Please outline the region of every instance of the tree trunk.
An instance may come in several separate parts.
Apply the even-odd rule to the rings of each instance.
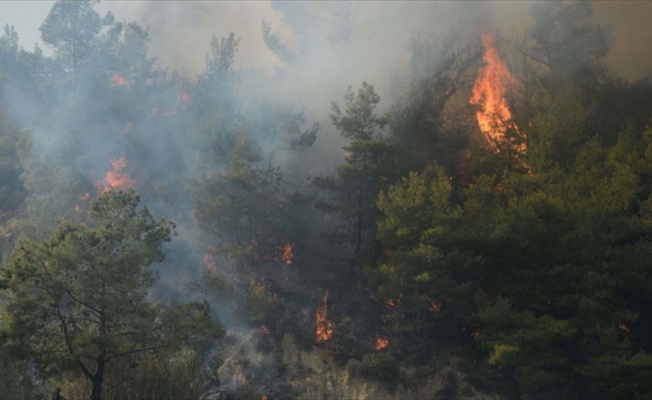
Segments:
[[[91,400],[101,400],[102,396],[103,377],[105,368],[106,360],[102,359],[98,361],[97,369],[91,380],[92,384]]]

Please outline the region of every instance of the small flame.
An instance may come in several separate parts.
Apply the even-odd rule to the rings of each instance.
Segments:
[[[618,329],[623,332],[626,333],[632,332],[628,325],[624,322],[620,322],[618,325]]]
[[[190,95],[186,90],[187,86],[184,82],[177,81],[176,85],[177,95],[177,99],[178,103],[177,106],[184,110],[190,105],[192,101],[192,97]]]
[[[494,142],[504,140],[506,129],[505,123],[512,119],[512,114],[507,103],[507,90],[515,84],[514,80],[506,64],[500,56],[495,46],[495,38],[491,33],[486,33],[481,36],[485,51],[483,57],[484,65],[480,68],[472,90],[472,95],[469,101],[472,105],[478,106],[476,113],[479,128],[489,140],[490,145],[494,146]],[[526,145],[523,143],[518,145],[516,149],[521,152],[526,150]]]
[[[148,114],[148,117],[152,118],[159,117],[169,117],[173,116],[177,114],[177,110],[165,111],[160,111],[158,107],[153,107]]]
[[[475,337],[479,335],[479,330],[475,327],[471,326],[467,326],[469,327],[463,325],[461,329],[463,335],[470,337]]]
[[[89,192],[85,192],[79,196],[79,200],[85,202],[89,200],[90,196]]]
[[[268,398],[264,393],[261,397],[261,400],[268,400]]]
[[[401,304],[401,300],[403,296],[402,293],[399,293],[396,300],[395,300],[391,298],[387,299],[385,303],[388,307],[392,308],[396,308],[397,307]]]
[[[287,243],[283,246],[282,253],[282,260],[286,265],[290,265],[293,263],[293,259],[294,257],[292,252],[293,248],[293,244]]]
[[[185,110],[192,101],[192,98],[187,92],[180,90],[178,93],[178,99],[180,106]]]
[[[441,302],[435,302],[431,299],[428,297],[426,296],[424,297],[430,304],[427,311],[432,312],[439,312],[441,309]]]
[[[211,254],[207,251],[205,251],[202,257],[202,259],[206,268],[210,270],[217,270],[217,263]]]
[[[333,327],[331,322],[327,318],[327,304],[329,293],[327,289],[322,298],[322,305],[317,308],[316,315],[316,343],[324,342],[328,340],[332,337],[333,331]]]
[[[385,349],[389,344],[389,340],[386,338],[384,338],[376,334],[376,341],[375,350],[379,351]]]
[[[112,170],[108,171],[107,172],[105,177],[101,184],[101,191],[104,192],[111,190],[121,189],[133,187],[136,183],[123,171],[127,166],[125,155],[119,158],[111,161]]]
[[[269,335],[270,332],[266,325],[260,325],[260,328],[263,334],[265,335]]]
[[[126,83],[126,78],[121,75],[117,74],[113,74],[111,78],[111,86],[124,86]]]

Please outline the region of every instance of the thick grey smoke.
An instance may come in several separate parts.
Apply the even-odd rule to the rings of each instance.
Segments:
[[[179,71],[185,70],[192,74],[202,73],[204,66],[204,58],[208,51],[210,42],[212,36],[223,37],[233,32],[241,39],[239,52],[235,61],[235,68],[264,68],[272,70],[282,64],[266,46],[261,36],[261,21],[265,19],[280,30],[285,28],[281,21],[281,13],[273,9],[270,2],[260,1],[229,2],[213,1],[166,1],[164,2],[106,2],[99,5],[97,10],[113,12],[117,20],[136,21],[143,26],[148,27],[152,40],[150,44],[151,55],[157,57],[160,66]],[[286,29],[282,33],[289,38],[291,32]]]
[[[593,3],[595,11],[595,21],[609,28],[611,35],[611,41],[610,50],[606,57],[606,62],[627,79],[634,80],[650,75],[652,68],[652,26],[649,21],[652,10],[652,2],[646,1],[599,1]]]

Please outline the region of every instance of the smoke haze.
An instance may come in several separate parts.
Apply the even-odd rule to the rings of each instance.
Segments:
[[[303,198],[293,203],[288,192],[297,188],[297,197],[320,177],[332,176],[346,156],[342,147],[350,143],[328,118],[333,100],[341,106],[348,86],[355,90],[366,80],[380,96],[379,113],[390,112],[416,86],[436,81],[438,59],[451,54],[472,60],[462,69],[470,78],[458,85],[433,83],[420,106],[437,110],[413,117],[415,127],[406,142],[418,136],[426,144],[448,120],[437,113],[439,104],[459,102],[462,118],[475,124],[467,93],[481,63],[480,33],[496,32],[498,52],[510,53],[507,43],[523,43],[533,23],[530,1],[350,1],[167,1],[151,2],[105,1],[93,7],[102,16],[110,12],[118,22],[136,22],[147,30],[149,39],[139,43],[139,30],[130,31],[132,42],[127,41],[128,24],[115,38],[100,37],[109,44],[92,54],[78,75],[65,58],[54,59],[51,51],[44,52],[44,66],[34,75],[18,63],[9,65],[1,90],[10,114],[34,141],[21,157],[26,193],[26,215],[53,220],[61,215],[75,219],[100,190],[109,170],[120,160],[120,170],[157,217],[162,215],[177,223],[178,236],[166,247],[166,261],[157,267],[162,275],[153,297],[176,303],[181,297],[201,297],[180,286],[197,281],[202,269],[224,272],[226,284],[240,287],[213,296],[215,317],[245,340],[247,354],[255,351],[250,328],[257,328],[234,299],[216,298],[255,289],[264,302],[272,282],[283,301],[281,319],[266,322],[267,315],[257,316],[274,331],[273,323],[303,325],[305,333],[312,329],[315,300],[322,300],[322,278],[340,274],[346,257],[331,251],[317,230],[331,228],[337,219]],[[625,79],[636,80],[652,72],[652,28],[647,20],[652,13],[652,2],[595,2],[591,22],[608,27],[610,43],[604,61]],[[44,19],[53,2],[0,2],[1,22],[15,23],[22,44],[35,41],[33,18]],[[232,32],[239,43],[228,71],[210,71],[211,38],[228,38]],[[231,259],[221,265],[216,243],[227,236],[264,267],[252,273]],[[415,77],[412,43],[418,40],[432,52],[419,61],[425,76]],[[277,254],[258,260],[256,239],[268,235]],[[351,307],[333,290],[329,301],[337,305],[330,313],[364,312]],[[283,246],[296,245],[293,265],[282,263],[278,256]],[[198,217],[201,196],[212,219],[207,222]],[[292,140],[297,131],[309,144],[297,151]],[[282,189],[264,193],[281,171]],[[252,205],[240,193],[238,183],[252,191]],[[452,37],[456,47],[440,51],[437,45]],[[298,129],[287,129],[287,120],[300,114]],[[231,158],[239,156],[240,168],[230,177]],[[262,220],[257,233],[244,215]],[[25,12],[2,13],[3,9],[20,6]],[[243,234],[219,231],[244,229],[248,222],[250,231]],[[25,54],[13,53],[14,58],[28,65]],[[140,49],[156,59],[153,69]],[[292,214],[290,223],[274,212]],[[44,83],[35,89],[24,84],[31,81]],[[310,259],[301,255],[312,245]],[[503,55],[508,64],[514,57],[514,53]],[[368,298],[359,285],[356,295]],[[218,203],[231,195],[237,201]],[[225,203],[227,211],[231,215],[218,214]],[[281,228],[266,226],[273,219]],[[313,125],[315,136],[305,135]],[[449,65],[447,73],[460,72]],[[432,147],[442,153],[454,150]],[[284,201],[296,208],[287,211]],[[383,183],[394,179],[381,176]],[[63,199],[52,205],[51,198]]]

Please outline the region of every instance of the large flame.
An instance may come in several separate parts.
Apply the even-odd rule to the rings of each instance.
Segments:
[[[133,187],[136,183],[123,171],[127,166],[125,155],[119,158],[111,161],[112,169],[107,172],[105,177],[100,186],[101,191],[104,192],[111,190],[115,190],[129,188]]]
[[[507,90],[514,85],[514,80],[506,64],[500,56],[495,46],[495,38],[491,33],[486,33],[481,36],[485,51],[483,57],[484,65],[480,68],[472,90],[472,95],[469,101],[473,105],[477,106],[476,116],[480,130],[486,135],[490,145],[494,146],[496,142],[504,141],[507,126],[506,123],[513,118],[507,102]],[[524,143],[517,146],[515,150],[522,151],[526,150]]]
[[[327,289],[322,298],[322,305],[317,308],[316,315],[316,343],[324,342],[328,340],[332,337],[333,331],[333,327],[331,322],[327,318],[327,304],[329,293]]]

